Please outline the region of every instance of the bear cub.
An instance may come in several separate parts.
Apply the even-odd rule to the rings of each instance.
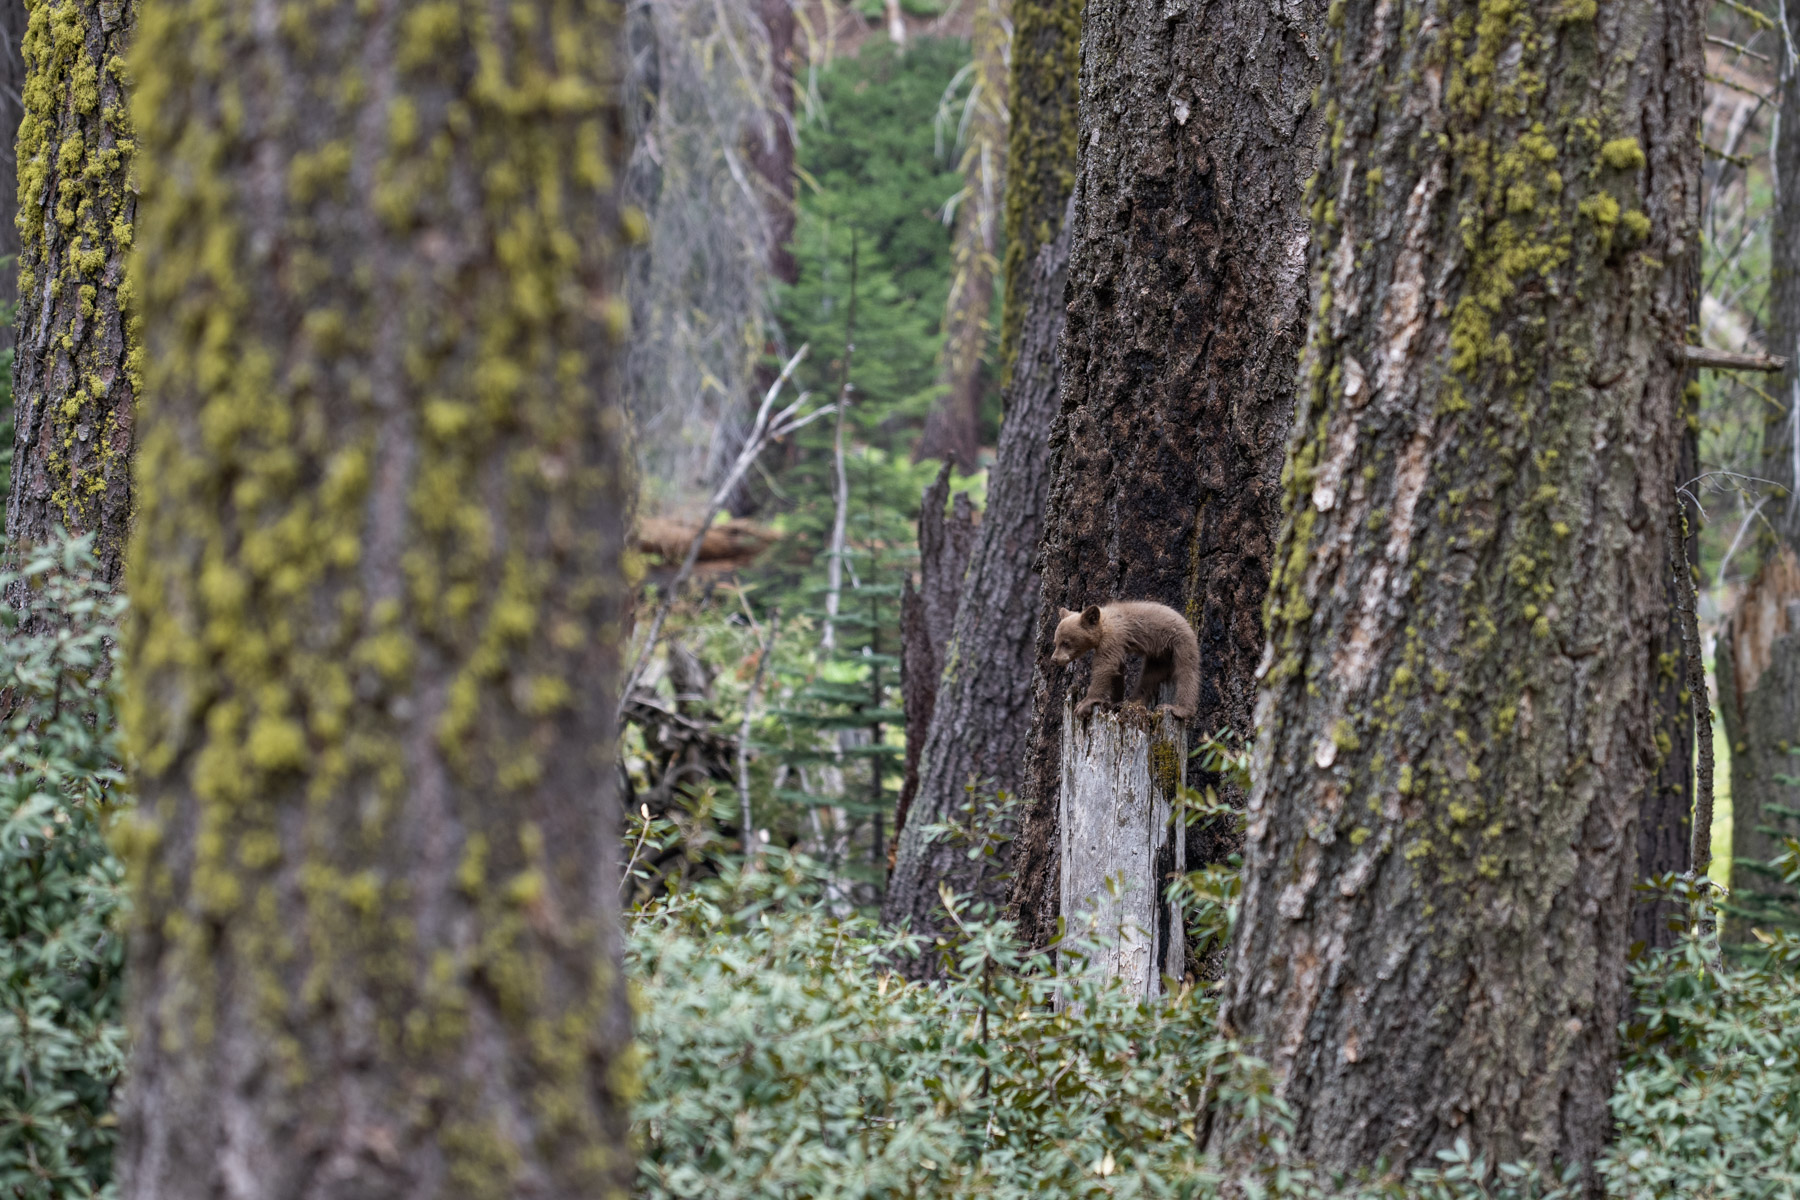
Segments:
[[[1170,607],[1155,602],[1125,601],[1074,611],[1062,608],[1055,634],[1053,664],[1061,667],[1090,652],[1094,653],[1090,688],[1073,715],[1083,719],[1102,703],[1119,703],[1123,700],[1125,667],[1128,657],[1140,656],[1145,660],[1141,680],[1132,700],[1151,706],[1161,685],[1173,675],[1175,683],[1175,703],[1160,706],[1184,721],[1191,720],[1197,708],[1200,660],[1196,635],[1183,617]]]

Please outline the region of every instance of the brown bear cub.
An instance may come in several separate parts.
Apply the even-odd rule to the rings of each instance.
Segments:
[[[1192,719],[1197,707],[1200,663],[1196,635],[1179,612],[1155,602],[1125,601],[1074,611],[1062,608],[1055,635],[1053,663],[1061,667],[1090,652],[1094,653],[1090,688],[1073,715],[1081,720],[1101,704],[1123,701],[1125,662],[1131,655],[1144,658],[1142,677],[1132,700],[1151,706],[1162,684],[1173,675],[1175,683],[1175,703],[1161,706],[1184,721]]]

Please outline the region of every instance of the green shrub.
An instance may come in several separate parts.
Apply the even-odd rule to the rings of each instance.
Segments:
[[[90,541],[70,540],[27,555],[19,573],[0,575],[0,588],[25,577],[32,584],[24,615],[0,605],[0,695],[4,737],[0,744],[0,1196],[61,1198],[91,1195],[109,1187],[114,1139],[113,1090],[124,1063],[120,981],[125,957],[119,929],[121,869],[102,836],[109,814],[126,802],[109,680],[121,603],[94,579]]]
[[[1752,962],[1722,953],[1709,899],[1683,884],[1696,914],[1681,944],[1635,971],[1639,1008],[1627,1025],[1621,1075],[1612,1102],[1617,1125],[1615,1143],[1603,1168],[1612,1195],[1637,1199],[1712,1196],[1772,1200],[1800,1195],[1800,939],[1787,931],[1764,935],[1764,948]],[[1800,882],[1800,843],[1792,842],[1776,866],[1793,882]]]

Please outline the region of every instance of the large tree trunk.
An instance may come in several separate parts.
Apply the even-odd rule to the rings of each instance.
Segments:
[[[1055,463],[1042,555],[1043,587],[1037,614],[1033,719],[1022,791],[1029,806],[1015,853],[1014,899],[1024,936],[1040,944],[1052,937],[1059,902],[1055,862],[1058,760],[1063,690],[1086,679],[1063,677],[1049,662],[1057,609],[1120,599],[1159,600],[1187,614],[1199,637],[1204,668],[1194,730],[1250,732],[1255,669],[1263,644],[1262,607],[1279,513],[1280,473],[1306,312],[1304,181],[1311,169],[1319,121],[1311,97],[1320,72],[1317,42],[1325,5],[1310,0],[1283,8],[1249,0],[1210,0],[1179,6],[1091,0],[1084,15],[1080,150],[1068,323],[1062,346],[1063,397],[1052,441]],[[1215,834],[1190,841],[1187,859],[1195,866],[1222,859],[1233,847]]]
[[[1591,1162],[1605,1140],[1625,970],[1639,803],[1656,770],[1653,656],[1667,627],[1666,577],[1682,379],[1669,354],[1683,342],[1698,253],[1700,9],[1686,0],[1629,0],[1588,8],[1541,0],[1482,11],[1434,0],[1417,7],[1351,0],[1336,12],[1322,50],[1332,64],[1321,93],[1335,126],[1314,192],[1316,297],[1270,602],[1270,650],[1261,697],[1244,892],[1222,1011],[1228,1027],[1266,1058],[1294,1117],[1293,1152],[1327,1167],[1415,1166],[1462,1137],[1492,1160]]]
[[[1059,401],[1057,347],[1063,326],[1069,243],[1069,208],[1077,131],[1074,85],[1079,58],[1080,0],[1013,0],[1014,33],[1006,203],[1007,254],[1001,354],[1005,412],[985,510],[976,534],[920,755],[919,780],[896,845],[896,864],[884,900],[884,919],[910,918],[915,929],[936,932],[940,918],[939,881],[959,892],[998,900],[1006,856],[971,860],[952,845],[926,842],[923,830],[957,812],[973,780],[983,801],[997,791],[1016,791],[1029,722],[1039,586],[1035,563],[1049,483],[1049,429]]]
[[[956,213],[953,241],[953,278],[946,306],[940,380],[943,392],[930,411],[914,451],[915,459],[937,457],[954,461],[963,472],[973,473],[979,466],[980,411],[991,326],[990,319],[997,273],[1003,190],[1003,145],[1007,137],[1007,70],[1010,0],[976,0],[973,29],[974,71],[968,103],[972,106],[961,163],[964,185]]]
[[[124,835],[136,889],[131,944],[133,1058],[119,1156],[124,1196],[616,1195],[626,1187],[627,1013],[616,928],[618,831],[613,717],[621,618],[625,424],[611,379],[625,311],[610,270],[623,234],[612,193],[620,160],[615,5],[598,0],[483,3],[315,3],[302,26],[202,0],[148,0],[132,65],[143,146],[139,286],[147,350],[138,523],[130,565],[126,724],[138,753],[139,820]]]
[[[1800,920],[1796,894],[1765,866],[1781,850],[1777,834],[1800,832],[1800,821],[1768,808],[1800,809],[1800,790],[1777,782],[1775,775],[1800,775],[1800,763],[1787,753],[1796,736],[1794,682],[1800,679],[1800,639],[1785,634],[1800,630],[1800,612],[1786,616],[1788,602],[1800,600],[1800,581],[1780,551],[1800,551],[1800,193],[1800,63],[1779,53],[1781,105],[1776,131],[1776,209],[1771,227],[1770,349],[1790,361],[1775,390],[1782,403],[1766,409],[1761,476],[1781,489],[1763,505],[1774,535],[1765,539],[1764,569],[1727,622],[1718,649],[1719,702],[1731,748],[1730,787],[1733,820],[1731,880],[1734,904],[1748,917]],[[1787,10],[1791,36],[1800,36],[1800,9]],[[1735,937],[1748,936],[1747,924],[1740,920],[1729,926]]]
[[[123,62],[135,25],[136,0],[67,0],[39,5],[22,44],[28,79],[17,143],[20,248],[14,372],[15,454],[5,533],[16,543],[42,544],[58,526],[95,535],[99,569],[109,583],[119,582],[131,516],[134,407],[142,365],[135,353],[134,317],[125,272],[137,200],[131,180],[135,143],[126,104]]]

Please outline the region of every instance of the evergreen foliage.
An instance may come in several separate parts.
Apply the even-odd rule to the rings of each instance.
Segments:
[[[128,803],[111,690],[115,632],[124,605],[96,580],[91,537],[23,552],[18,572],[0,576],[1,587],[22,575],[31,581],[25,634],[17,611],[0,608],[0,703],[7,705],[0,748],[0,1196],[60,1199],[94,1194],[110,1181],[114,1140],[112,1093],[124,1064],[122,1001],[123,944],[119,924],[123,874],[103,835],[110,815]]]

